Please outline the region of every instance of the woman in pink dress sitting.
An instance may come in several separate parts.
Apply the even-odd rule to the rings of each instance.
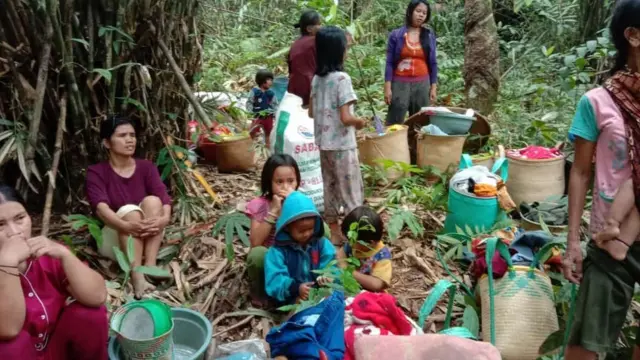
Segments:
[[[42,236],[32,237],[31,218],[25,209],[23,201],[13,188],[0,184],[0,358],[26,360],[107,360],[108,323],[105,302],[107,293],[104,280],[101,275],[88,267],[63,245]]]
[[[171,213],[171,199],[155,165],[149,161],[134,158],[137,142],[134,122],[126,117],[111,117],[101,123],[100,135],[108,154],[108,160],[88,167],[86,182],[86,195],[94,212],[105,224],[103,231],[103,243],[98,250],[102,255],[113,258],[113,247],[118,246],[126,252],[129,236],[134,240],[135,258],[132,269],[143,264],[147,266],[156,266],[156,259],[164,234],[164,229],[170,221]],[[141,298],[145,291],[154,289],[141,272],[132,271],[131,279],[136,298]]]

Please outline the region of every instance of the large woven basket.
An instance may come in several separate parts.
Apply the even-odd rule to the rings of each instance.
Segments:
[[[492,274],[492,259],[497,245],[501,254],[507,261],[509,269],[503,278],[494,280],[489,275],[485,275],[478,281],[478,289],[481,300],[483,341],[490,341],[498,348],[501,353],[503,360],[536,360],[539,356],[539,348],[548,337],[559,329],[557,314],[555,308],[554,293],[550,278],[545,274],[535,268],[538,262],[552,247],[544,248],[536,254],[536,259],[531,267],[521,266],[512,266],[508,251],[505,245],[496,238],[492,238],[487,241],[488,274]]]
[[[447,171],[450,166],[456,166],[460,160],[467,135],[461,135],[441,136],[422,133],[418,135],[416,155],[416,164],[421,167],[432,166],[443,172]]]
[[[221,142],[216,144],[216,160],[218,171],[222,173],[237,172],[244,172],[248,171],[254,167],[256,162],[256,153],[254,147],[253,140],[248,136],[245,138]]]
[[[509,179],[506,184],[513,200],[518,207],[523,201],[529,203],[542,201],[552,196],[560,196],[564,194],[565,190],[565,158],[561,157],[542,160],[524,159],[507,155],[510,164]]]
[[[403,126],[399,130],[388,132],[384,135],[380,136],[366,136],[358,142],[359,159],[361,163],[371,166],[382,167],[380,161],[387,160],[409,164],[411,160],[410,155],[407,137],[408,127]],[[393,168],[386,169],[386,176],[389,180],[394,181],[404,176],[403,171]]]

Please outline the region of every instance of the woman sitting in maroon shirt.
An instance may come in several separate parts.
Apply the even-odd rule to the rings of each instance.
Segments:
[[[112,117],[102,122],[100,132],[103,146],[107,149],[109,160],[89,167],[86,180],[86,193],[89,203],[96,214],[105,224],[103,231],[103,243],[99,250],[101,254],[113,258],[113,247],[119,245],[121,249],[126,249],[128,238],[133,236],[135,252],[135,259],[132,268],[141,265],[144,257],[144,266],[155,266],[157,254],[164,234],[164,229],[170,221],[171,211],[171,199],[155,165],[150,161],[133,158],[136,148],[136,132],[133,121],[125,117]],[[152,290],[153,286],[146,281],[143,274],[132,271],[132,284],[137,298],[141,297],[146,290]]]
[[[303,102],[303,106],[308,107],[311,89],[311,82],[316,70],[316,59],[315,36],[321,25],[321,19],[319,14],[313,10],[307,10],[302,14],[299,23],[294,26],[300,29],[302,36],[292,44],[287,60],[289,71],[289,81],[287,91],[302,98]]]

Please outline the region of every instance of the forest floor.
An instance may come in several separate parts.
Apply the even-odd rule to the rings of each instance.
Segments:
[[[240,174],[220,174],[213,166],[199,165],[198,169],[204,176],[222,201],[213,211],[210,222],[198,223],[184,228],[174,224],[167,227],[166,238],[159,253],[158,262],[172,272],[173,279],[158,283],[155,291],[149,293],[148,297],[159,299],[172,306],[189,308],[203,313],[213,324],[214,339],[217,344],[252,338],[264,338],[271,327],[282,319],[282,314],[274,310],[270,312],[252,308],[250,300],[245,261],[248,250],[237,237],[234,242],[235,258],[230,261],[225,254],[226,245],[224,231],[217,237],[212,237],[212,229],[216,220],[226,213],[242,208],[245,203],[256,196],[259,187],[260,167],[252,172]],[[417,320],[419,311],[432,286],[440,279],[447,276],[436,256],[431,240],[442,225],[445,213],[431,212],[422,213],[416,210],[426,230],[423,238],[411,238],[411,234],[403,231],[399,239],[387,244],[391,249],[393,256],[393,279],[389,292],[395,296],[399,304],[410,318]],[[108,296],[108,307],[111,311],[132,299],[132,289],[128,284],[122,285],[123,275],[117,263],[98,255],[94,248],[85,244],[73,247],[75,251],[107,278]],[[438,323],[444,322],[445,305],[440,305],[427,320],[425,329],[435,332]],[[51,234],[67,234],[72,231],[67,224],[52,228]],[[381,200],[374,189],[374,196],[367,198],[367,202],[375,204]],[[463,309],[455,307],[454,317],[462,316]],[[384,220],[389,218],[383,207],[380,212]]]

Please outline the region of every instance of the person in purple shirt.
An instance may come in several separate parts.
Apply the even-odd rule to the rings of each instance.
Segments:
[[[387,125],[403,123],[408,110],[410,116],[418,113],[420,109],[436,101],[438,68],[436,57],[436,37],[432,30],[425,27],[431,16],[431,9],[429,3],[425,0],[411,0],[406,11],[405,25],[392,31],[389,37],[386,60],[384,93],[385,101],[389,106],[387,118]]]
[[[157,254],[164,234],[164,229],[170,221],[171,213],[171,199],[156,167],[152,162],[134,158],[137,143],[135,123],[127,117],[114,116],[102,121],[100,135],[108,154],[108,160],[91,166],[87,169],[86,188],[86,195],[94,213],[106,224],[103,230],[103,243],[99,250],[102,255],[114,258],[113,247],[119,245],[121,249],[126,249],[129,236],[133,238],[135,249],[135,258],[132,268],[143,264],[147,266],[155,266]],[[131,278],[136,297],[140,298],[146,290],[152,290],[153,286],[147,282],[143,274],[133,271]]]

